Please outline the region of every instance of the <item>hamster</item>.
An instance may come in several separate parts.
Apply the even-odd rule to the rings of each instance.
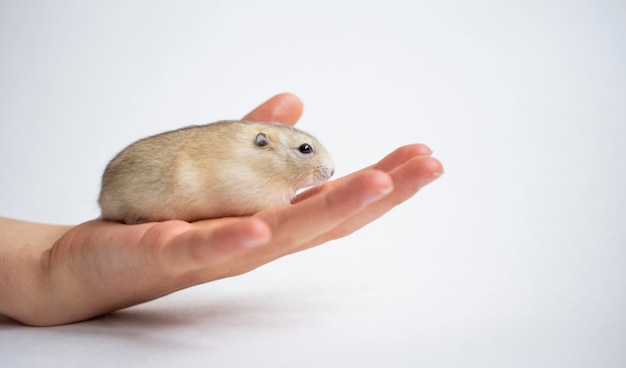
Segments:
[[[220,121],[211,124],[191,126],[159,134],[142,139],[130,145],[115,156],[104,171],[99,199],[102,219],[132,224],[175,219],[189,221],[222,217],[250,215],[269,207],[289,204],[296,193],[301,188],[320,185],[329,179],[334,173],[332,159],[327,151],[315,138],[307,133],[284,124],[241,121]]]

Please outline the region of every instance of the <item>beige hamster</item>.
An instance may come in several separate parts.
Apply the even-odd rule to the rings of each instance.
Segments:
[[[302,131],[283,124],[240,121],[221,121],[215,123],[188,127],[144,138],[132,144],[120,152],[107,166],[102,178],[102,186],[98,202],[102,211],[102,219],[118,221],[129,224],[176,219],[189,221],[230,216],[250,215],[268,207],[289,204],[299,188],[319,185],[328,180],[334,173],[332,159],[324,147],[312,136]]]

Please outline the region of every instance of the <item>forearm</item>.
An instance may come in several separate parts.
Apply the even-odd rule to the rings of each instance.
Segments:
[[[37,310],[40,306],[39,304],[42,276],[41,255],[55,243],[70,227],[27,222],[0,217],[0,273],[0,315],[5,315],[28,323],[24,318],[38,318],[30,311]]]

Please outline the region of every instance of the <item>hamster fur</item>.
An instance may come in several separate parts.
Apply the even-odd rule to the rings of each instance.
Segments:
[[[325,148],[312,136],[302,131],[283,124],[240,121],[221,121],[215,123],[187,127],[141,139],[121,151],[107,166],[102,178],[102,184],[98,202],[101,208],[101,218],[130,224],[175,219],[189,221],[230,216],[250,215],[269,207],[289,204],[298,189],[322,184],[334,174],[332,159]]]

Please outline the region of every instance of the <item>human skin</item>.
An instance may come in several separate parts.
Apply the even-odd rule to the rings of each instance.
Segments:
[[[27,325],[48,326],[75,322],[155,299],[187,287],[245,273],[286,255],[301,251],[350,234],[369,223],[412,196],[443,173],[441,163],[431,156],[431,150],[423,144],[413,144],[398,148],[376,164],[303,193],[296,197],[291,205],[270,208],[248,217],[224,218],[194,222],[170,221],[133,225],[97,220],[89,221],[76,226],[49,225],[0,217],[0,313]],[[243,120],[260,121],[277,121],[293,126],[302,115],[303,104],[296,96],[285,93],[273,97],[245,116]]]

